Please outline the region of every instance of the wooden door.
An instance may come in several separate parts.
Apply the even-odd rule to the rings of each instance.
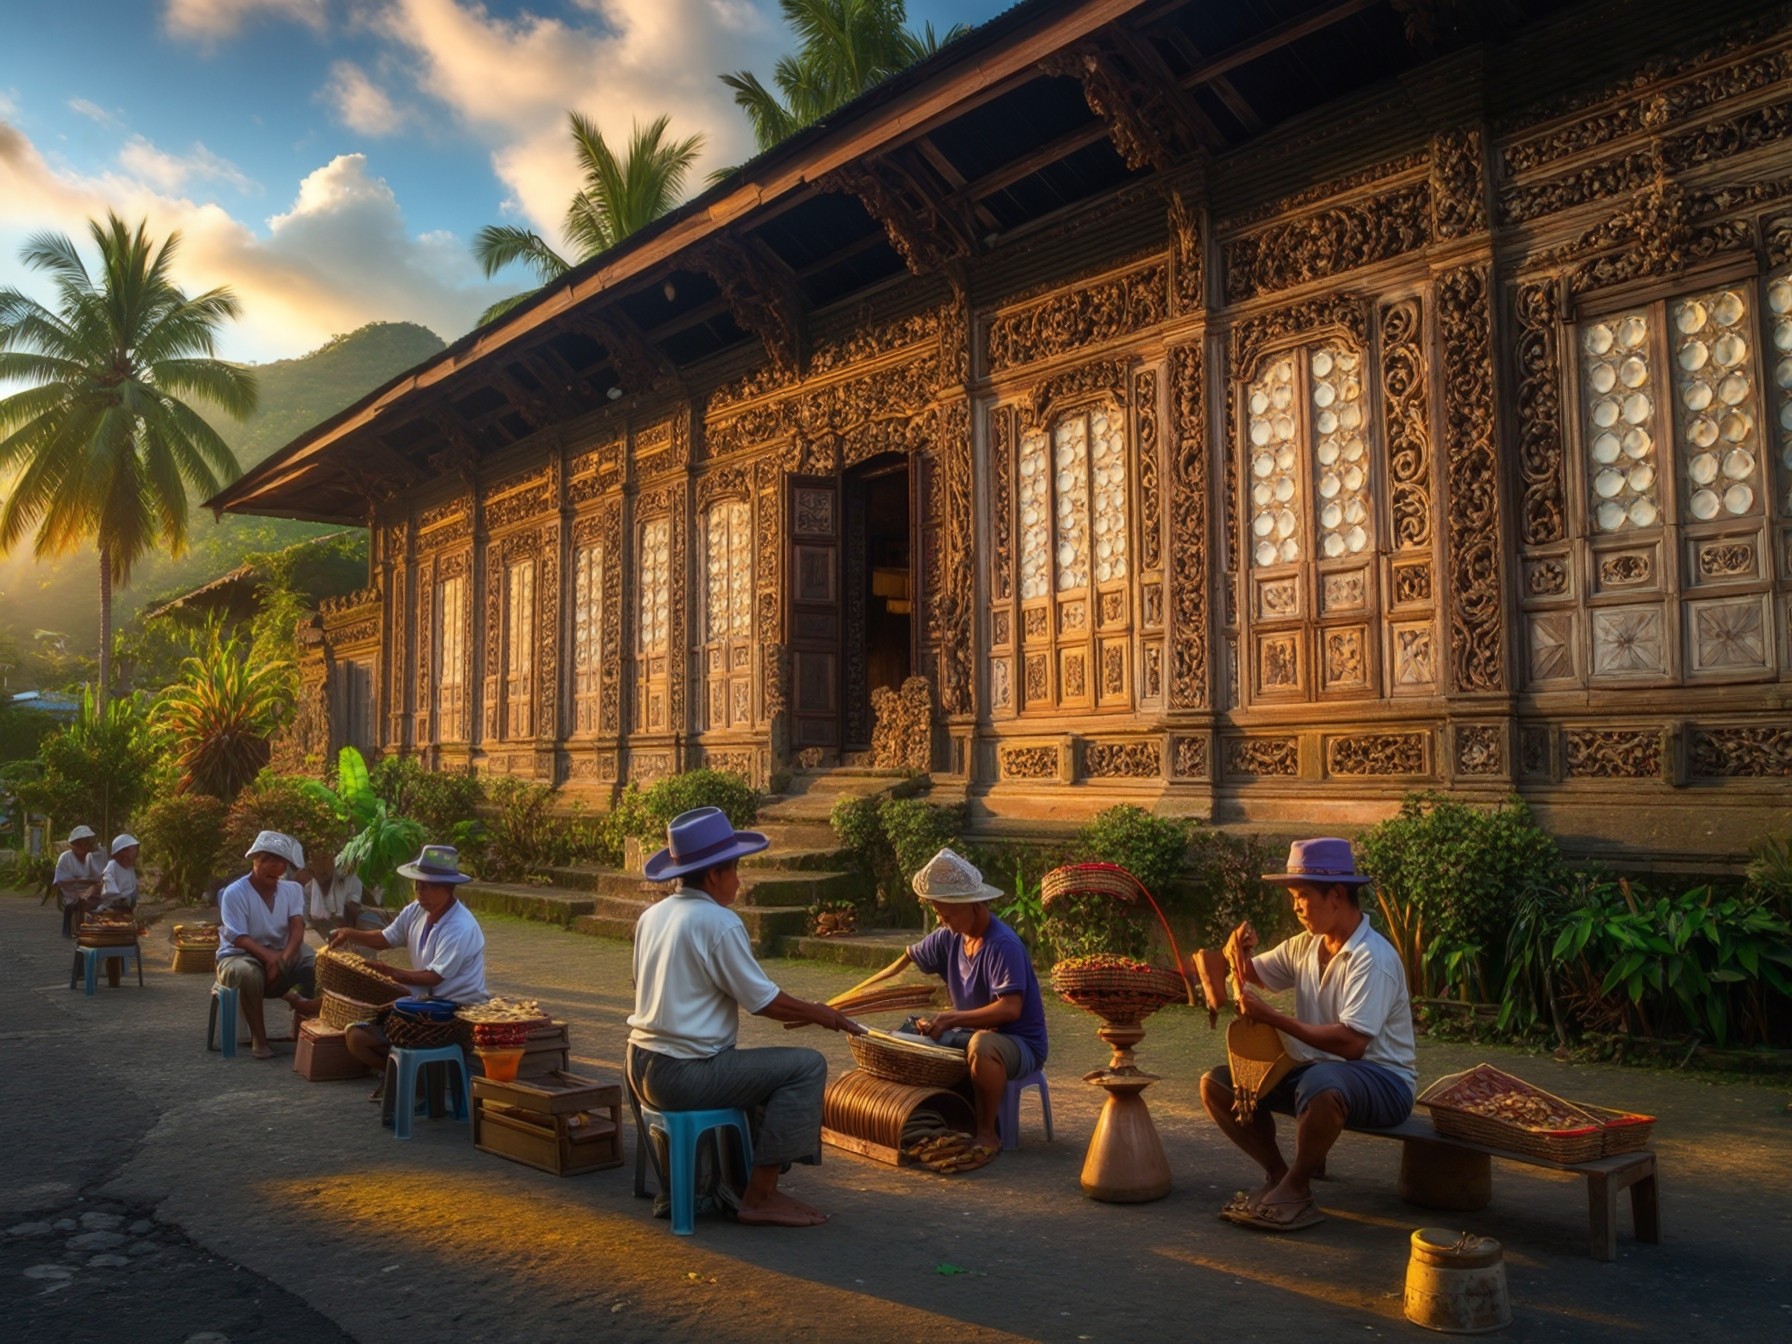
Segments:
[[[841,500],[838,478],[789,475],[787,479],[788,557],[787,624],[791,661],[791,752],[818,749],[828,758],[836,757],[841,745],[841,667],[842,613],[841,590]]]

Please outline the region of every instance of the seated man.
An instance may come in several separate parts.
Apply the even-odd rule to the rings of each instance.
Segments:
[[[137,862],[140,854],[140,844],[135,837],[127,833],[120,833],[112,842],[110,860],[103,869],[98,908],[129,911],[135,909],[139,898]]]
[[[260,831],[246,855],[252,865],[248,874],[227,885],[219,895],[220,940],[216,973],[216,982],[238,990],[241,1014],[249,1028],[254,1058],[271,1059],[263,1009],[266,996],[283,997],[298,1013],[316,1012],[314,955],[304,941],[303,897],[298,883],[284,879],[288,870],[303,867],[303,854],[297,842],[285,834]]]
[[[325,850],[313,857],[308,867],[294,874],[306,893],[308,923],[323,937],[327,938],[338,925],[357,926],[355,917],[363,892],[361,881],[351,872],[342,872],[337,869],[334,855]]]
[[[989,1164],[1001,1149],[997,1125],[1006,1085],[1043,1067],[1047,1054],[1047,1033],[1041,991],[1029,951],[1017,934],[991,911],[990,902],[1003,896],[967,861],[948,848],[940,851],[913,877],[913,889],[930,907],[941,925],[866,985],[895,974],[909,964],[945,980],[953,1009],[913,1020],[915,1029],[943,1043],[964,1044],[975,1096],[976,1131],[968,1147],[960,1140],[953,1150],[937,1145],[928,1151],[929,1164],[948,1172],[970,1171]]]
[[[681,880],[677,890],[642,913],[635,928],[633,968],[636,996],[625,1066],[631,1088],[642,1102],[658,1110],[762,1109],[754,1141],[753,1168],[742,1191],[722,1194],[738,1197],[737,1220],[750,1225],[810,1226],[826,1222],[826,1215],[778,1189],[781,1172],[792,1161],[818,1162],[826,1061],[818,1051],[799,1047],[736,1048],[740,1009],[777,1021],[811,1023],[857,1034],[864,1030],[831,1007],[790,996],[768,979],[753,957],[744,924],[730,908],[740,891],[738,858],[766,849],[770,842],[757,832],[735,832],[721,810],[711,807],[683,813],[668,825],[668,846],[647,861],[642,872],[649,881]]]
[[[1302,932],[1254,959],[1257,937],[1248,921],[1230,935],[1226,958],[1242,972],[1239,1011],[1276,1028],[1295,1067],[1261,1100],[1249,1125],[1234,1118],[1230,1069],[1224,1065],[1202,1076],[1201,1093],[1206,1109],[1227,1137],[1263,1168],[1265,1180],[1255,1192],[1236,1197],[1221,1213],[1230,1221],[1271,1231],[1293,1230],[1319,1222],[1309,1184],[1344,1128],[1383,1128],[1399,1124],[1411,1113],[1416,1087],[1416,1051],[1405,972],[1396,950],[1374,929],[1358,904],[1362,887],[1372,879],[1357,873],[1348,841],[1325,838],[1293,843],[1285,872],[1262,880],[1288,887]],[[1277,1144],[1271,1111],[1297,1119],[1293,1163],[1285,1161]],[[1247,990],[1247,986],[1296,991],[1293,1017],[1275,1010]]]
[[[58,857],[52,882],[59,894],[59,905],[65,911],[97,909],[105,863],[98,851],[97,835],[87,825],[78,825],[71,830],[68,839],[69,848]],[[72,916],[64,924],[65,935],[71,935],[76,918]]]
[[[473,878],[459,870],[457,848],[430,844],[412,863],[398,866],[397,874],[414,880],[416,900],[404,907],[387,927],[373,931],[339,927],[330,934],[330,947],[357,946],[380,950],[405,945],[412,965],[408,970],[370,961],[370,967],[423,997],[444,998],[459,1004],[483,1003],[491,997],[485,983],[483,931],[473,913],[457,899],[455,888]],[[350,1025],[344,1043],[355,1058],[382,1074],[391,1047],[378,1023],[368,1022]]]

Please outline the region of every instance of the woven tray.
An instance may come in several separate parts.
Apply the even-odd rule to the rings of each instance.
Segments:
[[[1137,901],[1143,891],[1142,884],[1128,871],[1119,865],[1093,862],[1065,865],[1053,869],[1040,879],[1041,905],[1048,906],[1061,897],[1076,895],[1105,896],[1130,903]]]
[[[1602,1156],[1614,1156],[1646,1150],[1650,1144],[1656,1117],[1584,1104],[1583,1109],[1591,1112],[1603,1121]]]
[[[1052,987],[1063,999],[1116,1025],[1135,1025],[1164,1006],[1188,999],[1188,988],[1183,975],[1169,969],[1138,963],[1131,966],[1080,966],[1075,960],[1054,965],[1050,976]]]
[[[407,993],[406,989],[378,972],[368,969],[368,959],[355,953],[323,948],[316,953],[317,983],[320,991],[333,991],[344,997],[364,1003],[383,1005],[391,1002]]]
[[[858,1067],[877,1077],[917,1087],[952,1088],[968,1078],[968,1066],[963,1055],[941,1049],[911,1045],[868,1034],[849,1037],[849,1048]]]
[[[343,1030],[355,1023],[377,1019],[383,1010],[383,1005],[357,1000],[334,990],[325,990],[322,995],[322,1002],[319,1017],[328,1026],[336,1030]]]
[[[1604,1154],[1605,1120],[1588,1109],[1566,1101],[1539,1087],[1484,1063],[1474,1068],[1438,1079],[1423,1091],[1414,1104],[1428,1108],[1435,1129],[1444,1135],[1547,1160],[1569,1164],[1593,1160]],[[1474,1097],[1514,1093],[1540,1099],[1555,1108],[1572,1123],[1558,1129],[1532,1129],[1515,1122],[1466,1109],[1463,1103]]]

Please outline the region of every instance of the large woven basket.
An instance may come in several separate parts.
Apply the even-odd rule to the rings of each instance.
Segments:
[[[1126,869],[1114,864],[1090,862],[1064,865],[1049,871],[1040,879],[1041,904],[1048,906],[1061,897],[1076,895],[1106,896],[1129,903],[1136,902],[1144,892],[1142,884]]]
[[[366,1004],[385,1005],[409,992],[404,987],[368,967],[368,960],[355,953],[323,948],[316,953],[317,984],[321,991],[334,993]]]
[[[1091,1012],[1114,1025],[1135,1025],[1168,1004],[1187,1000],[1189,993],[1185,978],[1175,970],[1138,963],[1127,965],[1085,965],[1080,958],[1054,965],[1050,976],[1053,989],[1067,1002]]]
[[[953,1088],[968,1077],[968,1066],[963,1055],[923,1046],[910,1046],[866,1034],[849,1036],[849,1049],[859,1067],[876,1077],[917,1087]]]
[[[334,990],[325,990],[322,995],[322,1002],[319,1017],[328,1026],[336,1030],[343,1030],[355,1023],[378,1019],[385,1005],[358,1000]]]
[[[391,1007],[383,1009],[382,1026],[388,1043],[395,1048],[416,1049],[431,1049],[458,1044],[465,1050],[470,1041],[471,1031],[469,1025],[450,1018],[443,1020],[431,1020],[411,1016]]]
[[[1643,1151],[1649,1147],[1655,1122],[1653,1116],[1585,1104],[1582,1108],[1592,1113],[1603,1122],[1601,1155],[1607,1157]]]
[[[1416,1105],[1428,1108],[1435,1130],[1445,1135],[1520,1154],[1566,1164],[1590,1161],[1604,1155],[1606,1123],[1602,1117],[1486,1063],[1436,1080],[1417,1098]],[[1476,1097],[1516,1094],[1541,1100],[1555,1108],[1569,1122],[1558,1129],[1532,1129],[1516,1122],[1468,1109],[1467,1104]]]

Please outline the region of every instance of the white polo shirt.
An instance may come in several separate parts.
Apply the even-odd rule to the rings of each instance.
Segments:
[[[1323,939],[1305,931],[1253,959],[1252,965],[1264,986],[1273,991],[1295,989],[1295,1018],[1311,1026],[1341,1024],[1369,1038],[1363,1058],[1400,1075],[1416,1093],[1416,1049],[1405,972],[1397,952],[1364,915],[1351,937],[1321,972],[1319,960]],[[1281,1033],[1284,1049],[1291,1058],[1305,1062],[1341,1059]]]
[[[388,947],[407,946],[413,970],[429,970],[442,977],[440,983],[420,991],[428,997],[448,999],[458,1004],[482,1003],[491,997],[485,983],[483,955],[485,943],[481,927],[472,912],[457,899],[434,925],[429,925],[426,909],[415,900],[404,907],[383,931]]]
[[[636,923],[633,958],[636,1010],[629,1018],[630,1044],[678,1059],[706,1059],[734,1046],[738,1037],[739,1011],[758,1012],[775,999],[780,991],[757,964],[741,918],[701,890],[681,888],[644,911]]]
[[[126,868],[113,859],[107,861],[102,876],[102,905],[122,905],[133,908],[138,901],[138,874],[135,868]]]
[[[272,906],[253,888],[250,875],[246,874],[223,889],[219,896],[220,939],[219,958],[251,955],[236,944],[236,939],[246,934],[267,950],[278,953],[286,947],[290,931],[290,919],[303,917],[304,906],[302,889],[296,881],[278,880]]]
[[[59,886],[69,882],[100,882],[108,860],[104,859],[97,850],[89,853],[84,859],[76,854],[72,848],[62,852],[57,860],[52,884]]]

